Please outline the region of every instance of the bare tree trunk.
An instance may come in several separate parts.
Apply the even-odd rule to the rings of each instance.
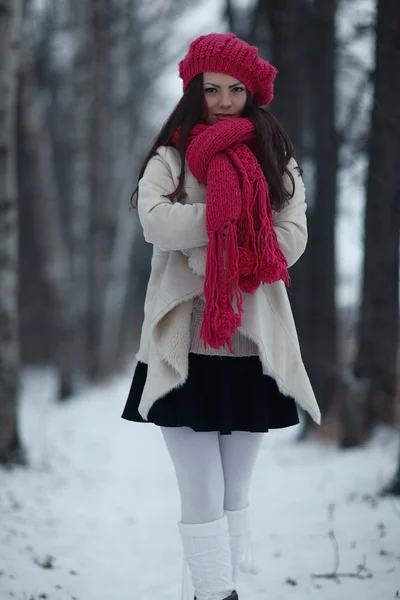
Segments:
[[[93,45],[94,59],[93,71],[94,85],[94,95],[90,128],[91,190],[91,219],[89,269],[89,304],[90,308],[88,326],[88,340],[89,378],[95,379],[101,376],[100,357],[101,324],[104,317],[104,291],[108,276],[109,258],[114,233],[115,219],[113,212],[114,205],[110,201],[110,163],[108,151],[109,141],[109,97],[110,75],[109,40],[109,6],[107,0],[91,0],[92,12]]]
[[[308,342],[313,351],[308,366],[312,384],[324,416],[327,416],[334,403],[336,380],[338,371],[335,290],[336,277],[335,268],[335,231],[338,155],[338,139],[335,123],[335,82],[336,66],[335,17],[337,5],[337,0],[314,0],[312,19],[313,41],[311,57],[314,127],[315,144],[314,151],[314,159],[316,167],[316,180],[315,199],[313,209],[309,214],[309,237],[308,256],[310,264],[309,295],[309,314],[310,334]]]
[[[23,5],[22,0],[0,0],[0,176],[0,280],[1,284],[0,305],[0,463],[25,462],[25,457],[20,444],[17,425],[17,405],[18,383],[20,364],[19,359],[18,322],[18,206],[16,175],[16,116],[18,69],[20,58],[20,43],[22,24]]]
[[[363,442],[364,428],[364,410],[365,402],[369,389],[369,381],[355,377],[353,372],[348,368],[344,368],[341,373],[340,386],[338,387],[339,403],[340,439],[340,448],[349,448],[358,446]]]
[[[270,32],[268,26],[268,4],[269,0],[258,0],[250,7],[246,5],[236,4],[234,0],[225,0],[224,9],[224,18],[228,27],[229,31],[233,33],[250,44],[258,47],[260,55],[265,58],[270,58],[270,47],[271,45],[269,36]]]
[[[400,6],[397,0],[378,0],[375,82],[367,187],[367,200],[365,218],[363,285],[363,295],[359,328],[359,346],[354,368],[356,376],[367,378],[371,384],[365,408],[365,434],[369,434],[374,423],[379,419],[392,423],[394,419],[394,402],[396,394],[396,363],[399,329],[399,248],[400,226],[400,65]]]
[[[40,252],[40,268],[43,279],[46,283],[51,297],[51,309],[50,320],[55,336],[55,344],[53,361],[59,370],[59,393],[61,398],[71,395],[73,388],[73,379],[76,367],[73,343],[74,322],[73,313],[73,297],[71,293],[71,266],[65,232],[61,219],[57,184],[55,176],[52,141],[44,93],[38,89],[35,69],[30,48],[24,47],[24,66],[21,79],[21,107],[23,135],[29,168],[29,178],[32,184],[33,225]]]
[[[266,13],[265,18],[269,21],[271,32],[271,61],[277,68],[279,73],[274,86],[274,99],[271,106],[273,112],[283,125],[291,140],[294,145],[296,158],[300,164],[305,152],[304,147],[305,130],[304,107],[304,102],[307,83],[307,74],[305,70],[307,62],[307,49],[303,34],[303,26],[305,15],[303,3],[298,0],[268,0],[261,3]]]
[[[112,64],[110,90],[110,110],[112,129],[110,138],[111,156],[111,168],[110,177],[115,200],[116,225],[104,298],[104,308],[99,343],[100,370],[104,373],[115,367],[115,363],[119,356],[124,312],[127,294],[132,256],[132,247],[135,234],[134,214],[129,213],[129,198],[131,194],[135,174],[133,166],[140,162],[139,149],[143,139],[140,132],[140,125],[143,120],[143,105],[137,92],[144,96],[149,84],[146,75],[143,71],[142,60],[144,50],[136,4],[128,0],[111,0],[110,38],[110,60]],[[132,61],[135,65],[135,73],[131,73]],[[137,91],[132,97],[132,89]],[[126,85],[131,79],[131,86]]]
[[[72,160],[71,228],[70,232],[73,278],[72,284],[75,292],[75,349],[78,363],[83,373],[87,374],[89,365],[88,328],[90,310],[89,305],[90,241],[91,225],[91,169],[90,146],[90,129],[93,106],[93,57],[92,46],[93,40],[91,14],[91,0],[73,0],[73,32],[75,43],[75,51],[72,76],[73,80],[73,146],[74,150]]]
[[[400,496],[400,444],[399,449],[397,467],[396,472],[393,478],[381,491],[381,495],[393,495]]]
[[[259,0],[259,10],[264,11],[264,18],[269,24],[271,32],[271,62],[278,68],[278,77],[276,78],[272,111],[283,125],[294,146],[296,159],[301,167],[310,150],[306,145],[307,132],[311,129],[311,112],[308,108],[310,98],[308,65],[309,61],[310,23],[310,10],[307,3],[297,0]],[[310,343],[309,300],[309,280],[310,256],[307,250],[304,256],[290,269],[291,284],[288,294],[294,317],[304,360],[307,368],[313,358],[313,349]],[[312,424],[305,414],[304,421],[307,425]],[[307,432],[306,426],[303,431]]]
[[[232,0],[226,0],[225,7],[225,17],[227,21],[228,25],[230,31],[233,32],[237,31],[236,14],[235,9],[233,5]]]

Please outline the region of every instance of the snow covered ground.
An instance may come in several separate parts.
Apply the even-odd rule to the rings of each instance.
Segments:
[[[0,470],[0,599],[31,600],[180,600],[181,566],[182,555],[176,524],[179,518],[179,498],[173,469],[158,428],[149,424],[133,424],[119,418],[130,385],[130,375],[118,377],[98,388],[92,388],[62,407],[52,402],[54,380],[50,371],[30,371],[25,374],[22,387],[21,418],[23,436],[31,457],[30,469]],[[339,452],[333,445],[310,442],[301,445],[294,443],[296,429],[267,433],[255,471],[251,493],[253,512],[253,544],[260,575],[243,575],[239,588],[240,600],[302,600],[315,598],[327,600],[387,600],[400,597],[400,500],[376,497],[377,490],[392,475],[398,449],[396,432],[383,428],[366,448]],[[367,566],[357,577],[346,577],[338,579],[312,578],[312,574],[330,574],[334,569],[335,542],[340,556],[339,573],[356,574],[361,563]]]

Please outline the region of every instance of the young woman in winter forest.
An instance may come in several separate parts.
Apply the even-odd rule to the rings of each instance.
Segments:
[[[174,466],[181,498],[181,519],[178,524],[185,558],[185,572],[189,567],[196,600],[238,600],[237,583],[239,571],[256,571],[248,559],[250,546],[249,519],[249,489],[253,468],[266,431],[298,424],[297,402],[319,424],[321,415],[300,355],[297,336],[285,285],[289,283],[288,269],[303,254],[307,239],[305,192],[301,172],[294,159],[292,145],[277,120],[265,108],[272,100],[276,68],[259,57],[256,49],[231,34],[212,34],[195,39],[178,68],[185,92],[159,134],[144,163],[138,183],[138,213],[146,240],[153,245],[153,257],[145,304],[145,313],[137,364],[123,417],[131,421],[150,422],[159,425]]]

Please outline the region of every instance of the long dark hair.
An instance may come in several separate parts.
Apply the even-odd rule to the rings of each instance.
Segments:
[[[247,91],[247,98],[242,116],[247,118],[254,123],[256,139],[256,155],[268,183],[272,207],[278,212],[294,194],[294,179],[287,167],[288,162],[293,156],[293,146],[280,123],[267,109],[256,106]],[[181,159],[181,169],[178,186],[172,193],[165,196],[172,201],[178,201],[184,199],[186,195],[184,190],[185,180],[185,154],[190,133],[195,125],[206,118],[206,106],[203,87],[203,74],[201,73],[192,79],[182,97],[163,126],[144,160],[139,173],[137,185],[131,197],[131,202],[138,190],[138,185],[150,160],[156,153],[159,146],[165,146],[170,144],[170,136],[180,126],[179,152]],[[286,172],[292,183],[292,193],[287,192],[283,184],[283,176]]]

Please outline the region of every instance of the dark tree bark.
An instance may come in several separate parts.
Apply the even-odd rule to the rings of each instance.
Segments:
[[[340,433],[340,441],[339,443],[341,448],[349,448],[359,446],[363,440],[364,426],[364,413],[365,399],[368,393],[369,385],[367,380],[355,377],[350,367],[342,370],[340,384],[338,391],[340,400],[339,409]]]
[[[108,151],[109,145],[109,118],[110,59],[109,34],[110,6],[107,0],[90,0],[92,13],[92,33],[94,58],[93,69],[93,99],[90,128],[91,192],[90,221],[89,278],[89,301],[90,311],[88,317],[88,374],[92,380],[101,377],[100,353],[101,335],[101,325],[104,313],[104,293],[108,275],[109,259],[114,233],[114,209],[110,194],[110,163]]]
[[[309,337],[307,342],[312,351],[308,366],[311,381],[323,415],[327,416],[334,403],[336,379],[338,370],[335,289],[336,282],[335,263],[335,231],[338,155],[338,139],[335,123],[335,86],[336,64],[335,16],[338,2],[334,0],[315,0],[312,13],[312,43],[310,60],[314,140],[315,190],[314,205],[309,213],[309,244],[308,248],[309,268]]]
[[[17,401],[20,364],[19,354],[18,309],[18,201],[16,175],[16,128],[17,86],[20,57],[20,46],[23,6],[22,1],[0,0],[0,182],[0,280],[1,284],[0,305],[0,463],[25,463],[25,457],[20,443],[17,424]]]
[[[383,489],[381,493],[383,495],[393,495],[400,496],[400,445],[399,447],[397,469],[392,481],[387,484]]]
[[[75,349],[81,372],[87,375],[89,364],[88,327],[90,310],[89,301],[89,274],[91,203],[91,169],[90,146],[90,129],[93,106],[93,42],[90,0],[73,0],[72,4],[73,14],[73,32],[75,44],[75,51],[72,67],[73,104],[71,112],[73,136],[73,150],[71,176],[72,180],[70,204],[70,232],[72,267],[73,277],[71,282],[75,292]]]
[[[228,25],[229,29],[231,32],[235,32],[237,30],[236,25],[236,15],[234,7],[232,3],[232,0],[226,0],[225,11],[225,15]]]
[[[266,13],[265,17],[269,22],[271,33],[271,61],[278,70],[278,75],[275,81],[274,92],[274,99],[271,105],[272,112],[280,120],[294,145],[296,158],[300,164],[304,153],[305,123],[305,100],[307,84],[307,49],[303,34],[306,16],[306,12],[302,3],[297,0],[268,0],[260,3]]]
[[[132,249],[135,236],[135,227],[134,214],[129,213],[129,198],[132,192],[132,184],[134,173],[131,166],[140,163],[139,149],[142,150],[144,137],[142,132],[143,106],[137,96],[137,89],[144,95],[150,84],[150,73],[146,73],[143,68],[143,61],[145,49],[142,29],[136,6],[129,0],[111,0],[112,17],[110,24],[111,47],[110,58],[112,65],[118,65],[118,69],[112,69],[111,79],[110,107],[112,122],[112,129],[110,137],[111,159],[111,180],[116,200],[114,204],[115,220],[115,234],[111,251],[107,283],[105,288],[103,317],[101,325],[100,348],[99,348],[101,372],[106,373],[121,356],[121,337],[124,326],[124,311],[130,278],[135,275],[131,273],[132,257]],[[131,68],[133,62],[137,66],[134,74]],[[132,179],[126,177],[128,173],[132,173]],[[131,81],[131,85],[127,86],[127,81]]]
[[[69,397],[73,390],[73,382],[76,366],[73,342],[74,326],[73,293],[71,286],[71,265],[65,231],[62,223],[57,183],[54,168],[52,138],[46,106],[45,93],[39,89],[31,49],[24,44],[24,61],[21,77],[21,121],[24,149],[28,165],[28,176],[30,184],[30,198],[33,208],[31,226],[34,232],[40,259],[39,267],[41,276],[46,285],[50,298],[48,320],[54,339],[53,354],[50,361],[59,369],[59,398]]]
[[[284,127],[294,145],[295,157],[300,166],[310,150],[306,145],[307,131],[311,129],[309,103],[309,74],[308,70],[309,56],[308,44],[310,39],[310,25],[309,11],[306,4],[297,0],[267,0],[263,2],[260,0],[258,9],[263,11],[265,20],[269,23],[271,43],[270,61],[278,68],[278,75],[275,82],[274,97],[271,108]],[[303,356],[306,366],[312,361],[313,352],[309,342],[309,294],[308,277],[310,256],[308,250],[290,270],[291,284],[288,293],[297,329]]]
[[[369,165],[367,183],[367,201],[365,214],[364,259],[361,315],[359,326],[359,346],[354,368],[356,376],[369,379],[370,388],[365,407],[365,435],[369,434],[377,419],[392,423],[394,419],[394,404],[396,393],[396,364],[399,330],[399,247],[400,225],[400,14],[400,6],[397,0],[378,0],[377,23],[375,83],[371,133],[369,149]]]

